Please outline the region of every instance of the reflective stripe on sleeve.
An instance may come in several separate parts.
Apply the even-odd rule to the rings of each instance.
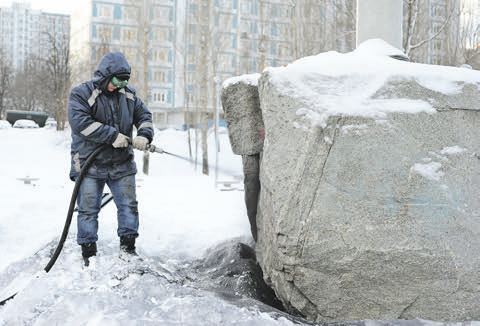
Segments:
[[[96,100],[96,98],[103,92],[99,89],[95,89],[92,93],[91,97],[88,99],[88,103],[90,106],[91,107],[93,106]]]
[[[141,124],[138,129],[139,130],[143,128],[149,128],[149,127],[153,129],[153,124],[150,122],[145,122]]]
[[[81,131],[81,134],[85,136],[88,136],[95,131],[100,127],[103,125],[99,122],[95,122],[93,123],[85,129]]]

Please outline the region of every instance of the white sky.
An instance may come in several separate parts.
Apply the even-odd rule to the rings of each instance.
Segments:
[[[0,7],[10,7],[13,2],[27,3],[31,3],[31,8],[37,10],[41,10],[44,12],[52,13],[71,14],[73,9],[78,3],[87,0],[79,0],[75,1],[67,0],[19,0],[15,1],[11,0],[0,0]]]

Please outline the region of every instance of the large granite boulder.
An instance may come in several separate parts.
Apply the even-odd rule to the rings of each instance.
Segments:
[[[241,76],[229,78],[222,84],[221,100],[226,124],[228,128],[228,133],[233,153],[240,155],[250,155],[260,153],[263,149],[263,145],[264,141],[259,132],[264,129],[258,91],[258,80],[261,74],[247,74]]]
[[[258,87],[266,135],[260,175],[262,187],[257,218],[258,227],[257,256],[266,280],[289,311],[318,322],[329,322],[370,319],[385,320],[418,318],[439,321],[457,321],[480,320],[480,159],[480,72],[459,68],[416,64],[392,59],[383,52],[388,46],[377,40],[365,43],[352,53],[344,54],[329,52],[299,60],[285,67],[266,69],[259,80]]]

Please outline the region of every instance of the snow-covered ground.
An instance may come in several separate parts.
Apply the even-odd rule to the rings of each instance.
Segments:
[[[276,325],[294,325],[288,319],[264,308],[254,300],[234,302],[223,299],[215,293],[200,289],[184,275],[191,262],[202,257],[207,249],[226,240],[236,239],[249,243],[251,238],[241,190],[225,191],[224,186],[216,186],[215,180],[237,180],[242,174],[240,157],[232,154],[226,132],[220,134],[219,170],[216,178],[213,165],[209,176],[201,175],[201,166],[166,154],[151,153],[149,175],[142,174],[143,152],[136,152],[139,211],[141,215],[140,237],[137,242],[138,253],[145,257],[145,261],[125,262],[118,258],[118,238],[116,234],[116,210],[113,201],[101,210],[100,217],[98,255],[87,270],[82,267],[80,248],[75,242],[76,228],[76,213],[73,219],[69,234],[62,253],[49,273],[42,272],[60,237],[66,217],[74,184],[68,179],[70,133],[43,128],[35,129],[10,129],[0,129],[0,245],[2,252],[0,262],[0,292],[3,299],[28,283],[18,295],[0,308],[0,325]],[[187,132],[166,130],[156,134],[154,144],[172,153],[188,157]],[[209,137],[211,163],[215,163],[215,138],[212,132]],[[29,185],[24,182],[23,178],[33,178]],[[242,189],[241,181],[233,187]]]
[[[232,154],[226,131],[221,134],[217,176],[213,166],[216,156],[214,134],[209,135],[210,176],[201,175],[201,166],[166,154],[151,153],[149,175],[142,174],[142,152],[137,152],[138,173],[137,177],[140,225],[137,247],[144,261],[125,262],[118,258],[119,243],[116,233],[116,211],[113,202],[100,212],[98,254],[88,269],[84,270],[79,247],[75,242],[76,226],[75,215],[65,246],[57,262],[49,273],[42,272],[60,237],[66,216],[74,184],[69,179],[70,157],[69,152],[70,134],[49,129],[2,129],[0,125],[0,300],[17,291],[16,286],[28,285],[0,309],[0,325],[256,325],[306,325],[310,323],[289,316],[250,298],[212,291],[195,280],[191,266],[206,255],[209,248],[233,240],[251,243],[250,229],[246,215],[241,181],[233,186],[241,190],[225,191],[214,180],[238,180],[242,174],[241,157]],[[370,95],[391,77],[400,72],[413,76],[425,88],[454,95],[462,81],[480,83],[479,71],[424,65],[411,65],[406,71],[406,64],[387,57],[393,50],[382,42],[374,41],[349,54],[329,52],[305,58],[285,67],[269,71],[274,81],[288,94],[299,98],[310,109],[298,110],[297,115],[305,118],[304,128],[323,124],[332,114],[382,117],[390,106],[371,100]],[[187,132],[166,130],[157,133],[153,144],[175,154],[188,157]],[[341,324],[369,326],[391,325],[406,326],[438,326],[443,324],[425,320],[402,321],[366,321]],[[434,112],[431,104],[424,101],[394,101],[391,108],[405,112]],[[353,77],[351,85],[340,90],[326,79],[324,85],[318,84],[318,73]],[[415,166],[417,172],[436,177],[436,166]],[[363,74],[375,74],[374,84],[367,85],[358,82]],[[321,102],[311,87],[321,89],[326,95]],[[480,326],[480,321],[464,323],[460,322],[447,325]],[[248,80],[254,82],[258,75],[250,75]],[[452,147],[444,150],[457,151],[463,149]]]

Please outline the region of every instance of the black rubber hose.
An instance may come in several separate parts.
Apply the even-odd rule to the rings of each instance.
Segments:
[[[48,273],[55,263],[63,248],[64,243],[67,237],[71,223],[73,214],[75,207],[76,201],[81,184],[87,172],[89,167],[97,155],[106,148],[112,145],[105,144],[98,147],[95,151],[91,153],[85,162],[75,182],[74,190],[73,190],[72,194],[69,208],[63,231],[61,237],[54,253],[50,260],[45,267],[44,270]]]
[[[44,269],[47,274],[55,263],[57,259],[60,254],[69,231],[77,197],[78,195],[79,189],[89,167],[93,161],[96,156],[103,150],[112,145],[106,144],[100,146],[91,153],[85,162],[81,170],[77,179],[76,178],[74,189],[72,193],[70,204],[62,235],[60,239],[56,249],[53,255],[48,263]],[[16,296],[18,292],[17,292],[1,301],[0,302],[0,306],[2,306],[8,301],[12,299]]]

